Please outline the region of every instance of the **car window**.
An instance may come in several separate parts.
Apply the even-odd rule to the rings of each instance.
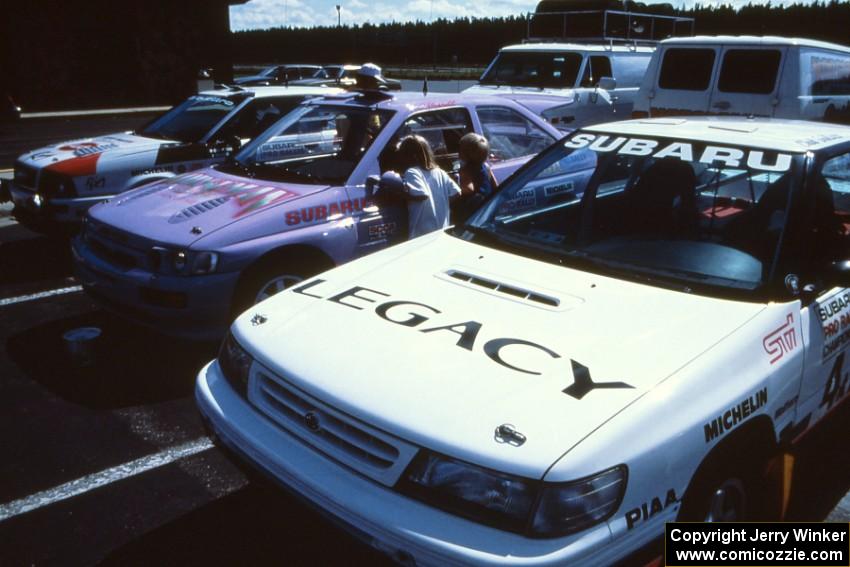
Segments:
[[[715,57],[715,50],[708,49],[674,48],[666,50],[664,54],[659,79],[659,87],[667,89],[701,91],[708,89],[711,80]]]
[[[773,92],[776,83],[781,57],[781,51],[772,49],[729,49],[724,55],[718,85],[718,89],[722,92],[756,94],[769,94]]]
[[[523,157],[539,153],[555,141],[553,137],[521,114],[509,108],[494,106],[484,106],[476,109],[484,136],[490,144],[492,161],[498,161]]]
[[[614,77],[611,66],[610,59],[606,56],[600,56],[594,55],[587,58],[587,63],[582,77],[581,86],[590,88],[595,86],[601,77]]]
[[[394,149],[397,144],[404,136],[415,134],[424,137],[429,143],[439,166],[448,172],[456,168],[456,162],[458,158],[458,145],[460,138],[467,133],[474,131],[469,113],[466,108],[451,108],[420,113],[411,115],[396,132],[380,158],[382,170],[395,169],[394,158]]]
[[[582,61],[582,55],[574,52],[501,52],[481,80],[481,84],[496,84],[523,85],[541,87],[569,88],[574,86]]]
[[[229,120],[216,134],[215,139],[226,139],[234,136],[243,139],[252,139],[264,131],[305,99],[301,96],[288,96],[286,97],[267,97],[254,99]]]
[[[540,158],[510,178],[469,222],[479,232],[489,233],[480,242],[522,251],[533,257],[551,258],[560,265],[579,265],[583,268],[689,290],[697,287],[733,293],[764,291],[773,280],[775,261],[789,217],[792,192],[799,186],[804,156],[691,141],[594,133],[580,133],[546,150]]]
[[[833,213],[837,217],[843,228],[845,234],[850,235],[850,154],[843,154],[825,162],[821,172],[822,177],[829,188]]]

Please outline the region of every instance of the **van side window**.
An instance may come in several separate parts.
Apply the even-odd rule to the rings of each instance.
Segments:
[[[635,54],[627,56],[615,56],[614,63],[614,77],[617,82],[617,88],[632,88],[639,87],[647,70],[651,58],[651,54]]]
[[[612,72],[610,59],[606,56],[598,56],[594,55],[587,58],[587,63],[582,78],[580,86],[590,88],[595,86],[601,77],[614,77]]]
[[[809,88],[811,96],[850,95],[850,56],[845,56],[834,54],[812,54],[810,62],[811,83]]]
[[[770,94],[774,90],[782,54],[779,50],[765,49],[729,49],[724,55],[719,79],[718,88],[721,92],[756,94]]]
[[[667,50],[664,55],[659,80],[659,88],[669,89],[699,91],[706,90],[710,85],[715,58],[715,51],[711,49],[676,48]]]

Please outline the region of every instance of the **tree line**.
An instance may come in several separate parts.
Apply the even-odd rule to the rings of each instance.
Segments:
[[[325,63],[374,61],[384,65],[483,65],[490,61],[501,46],[523,41],[527,33],[527,21],[524,15],[495,18],[479,18],[438,19],[432,22],[417,22],[331,26],[308,28],[279,28],[234,32],[232,38],[234,61],[244,63],[281,62]],[[695,33],[708,35],[729,34],[775,35],[816,39],[843,44],[850,44],[850,2],[831,1],[789,5],[751,4],[738,8],[729,5],[711,6],[696,5],[691,9],[675,10],[669,5],[630,6],[632,10],[645,9],[655,12],[696,18]]]

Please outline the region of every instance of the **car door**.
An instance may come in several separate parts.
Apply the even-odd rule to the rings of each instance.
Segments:
[[[850,360],[847,353],[850,348],[850,288],[825,284],[812,301],[802,309],[803,337],[806,349],[806,364],[798,404],[797,422],[809,426],[822,418],[849,393]],[[828,271],[832,262],[850,260],[850,153],[842,153],[825,160],[809,176],[809,197],[814,204],[812,233],[817,237],[802,253],[814,257],[818,270],[808,279],[829,281]]]
[[[650,117],[671,115],[692,114],[705,114],[710,112],[709,106],[716,67],[720,58],[721,46],[707,46],[681,47],[667,47],[661,55],[658,75],[649,95],[650,99]]]
[[[469,112],[465,107],[451,107],[421,112],[409,115],[403,122],[389,137],[378,157],[380,172],[399,169],[394,159],[395,147],[402,138],[408,135],[420,135],[428,141],[434,153],[435,159],[440,167],[451,174],[456,170],[458,162],[458,142],[462,136],[474,130]],[[406,204],[400,202],[393,204],[384,204],[379,208],[375,206],[365,209],[357,222],[359,256],[407,238],[407,211]]]
[[[727,45],[722,49],[720,70],[709,103],[710,114],[727,114],[765,116],[772,116],[779,101],[777,92],[780,82],[780,77],[787,48],[772,46],[741,46]]]

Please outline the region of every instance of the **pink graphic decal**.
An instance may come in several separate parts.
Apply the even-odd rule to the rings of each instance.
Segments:
[[[793,314],[788,314],[784,324],[764,337],[763,342],[763,347],[766,353],[772,357],[769,364],[774,364],[786,354],[789,353],[797,347],[797,342],[796,331],[794,327],[794,321]]]

